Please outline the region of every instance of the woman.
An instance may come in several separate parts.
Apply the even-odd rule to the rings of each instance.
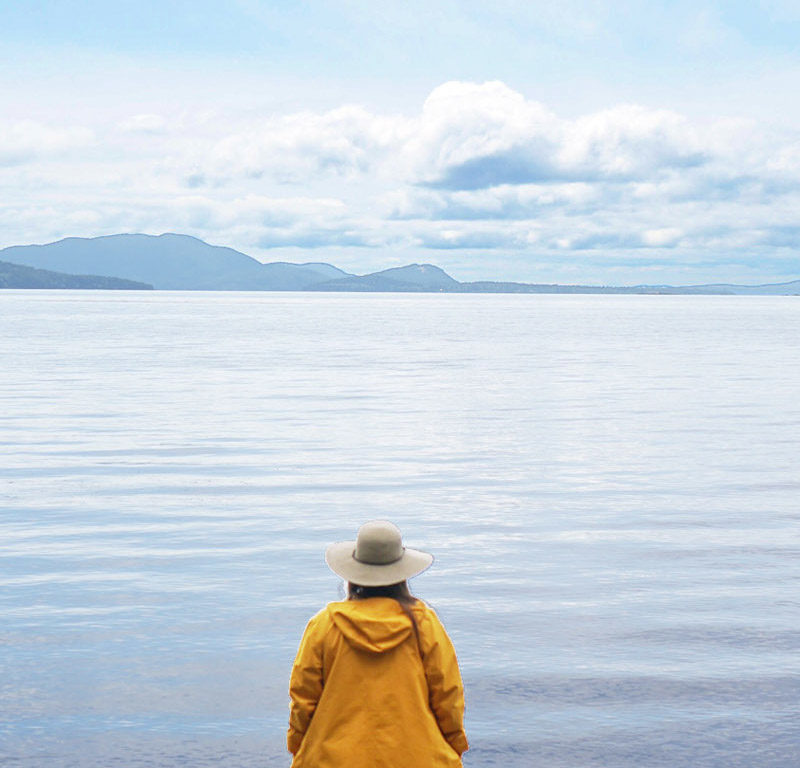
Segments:
[[[453,645],[433,610],[412,596],[405,581],[427,569],[433,561],[432,555],[403,547],[399,529],[390,522],[372,521],[359,528],[357,540],[333,544],[326,551],[326,562],[332,570],[348,582],[348,600],[331,603],[308,622],[291,674],[288,748],[294,757],[291,768],[458,768],[468,746],[463,727],[463,688]]]

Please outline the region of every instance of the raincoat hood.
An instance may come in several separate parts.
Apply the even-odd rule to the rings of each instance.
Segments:
[[[332,603],[327,606],[327,610],[334,624],[353,647],[375,653],[382,653],[396,647],[406,640],[412,632],[411,620],[397,601],[391,598],[374,597],[361,600],[354,600]]]

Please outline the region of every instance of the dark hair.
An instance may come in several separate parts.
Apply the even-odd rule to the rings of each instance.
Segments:
[[[347,582],[347,600],[359,600],[374,597],[386,597],[396,600],[411,622],[420,655],[422,657],[422,651],[418,626],[415,617],[411,608],[417,601],[410,591],[406,580],[389,585],[375,586],[363,586],[351,582]]]

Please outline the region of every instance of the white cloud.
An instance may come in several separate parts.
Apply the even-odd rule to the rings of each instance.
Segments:
[[[650,260],[722,259],[754,264],[766,256],[786,264],[797,246],[796,212],[800,207],[800,135],[795,131],[778,132],[751,120],[694,121],[670,110],[623,104],[572,118],[562,117],[504,84],[451,82],[434,89],[415,114],[383,114],[358,106],[270,115],[220,112],[165,114],[144,111],[124,119],[98,120],[90,129],[30,122],[0,124],[0,222],[4,245],[118,231],[182,231],[270,259],[327,247],[340,254],[372,249],[375,269],[387,259],[434,260],[469,252],[477,276],[526,279],[526,275],[481,274],[482,253],[514,254],[516,269],[525,257],[563,263],[575,258]]]
[[[653,110],[634,105],[616,107],[571,120],[560,119],[540,103],[528,99],[501,82],[473,83],[449,82],[433,90],[417,116],[379,115],[357,106],[348,106],[322,113],[303,112],[261,120],[217,140],[209,147],[198,146],[194,172],[186,175],[196,183],[230,181],[240,178],[263,178],[285,183],[303,183],[316,174],[353,179],[367,175],[447,190],[467,190],[541,182],[645,179],[664,171],[703,164],[709,152],[686,119],[669,110]]]
[[[442,85],[431,93],[401,149],[418,182],[439,189],[479,189],[506,184],[527,184],[535,182],[617,180],[644,178],[664,170],[701,164],[705,158],[702,146],[687,120],[672,111],[647,109],[634,105],[616,107],[572,120],[560,119],[539,103],[531,101],[499,82],[479,84],[455,82]]]
[[[486,219],[505,220],[538,218],[550,214],[554,208],[568,209],[574,213],[588,213],[609,202],[611,194],[599,185],[581,182],[512,185],[506,184],[486,189],[449,191],[419,187],[410,187],[387,194],[384,198],[388,217],[400,219],[480,220]]]
[[[88,145],[93,140],[93,132],[85,127],[63,126],[53,127],[31,120],[21,120],[4,124],[0,123],[0,166],[24,163],[40,157],[53,156],[70,150]]]
[[[635,179],[646,178],[667,169],[684,168],[702,164],[706,154],[695,132],[683,117],[667,110],[653,110],[633,105],[627,105],[581,117],[564,128],[564,139],[559,148],[558,165],[568,175],[586,178]]]
[[[12,206],[0,206],[0,228],[9,231],[19,226],[20,231],[42,233],[36,240],[42,242],[73,235],[89,236],[122,232],[143,232],[157,234],[167,231],[190,233],[216,243],[248,250],[252,247],[264,247],[270,239],[287,246],[294,237],[299,247],[303,242],[324,245],[326,240],[332,243],[346,239],[351,242],[364,237],[356,228],[347,235],[347,227],[352,226],[344,203],[336,199],[292,198],[274,198],[252,195],[224,200],[215,199],[204,195],[188,195],[153,197],[146,201],[119,196],[112,198],[96,193],[85,196],[78,205],[66,206],[61,196],[44,194]],[[11,242],[31,242],[26,237]]]
[[[465,249],[482,251],[502,249],[519,250],[538,242],[540,238],[538,227],[534,224],[516,222],[511,226],[499,224],[495,222],[474,222],[452,221],[450,222],[420,222],[413,227],[413,238],[412,242],[425,248],[441,250],[460,250]]]
[[[449,188],[478,188],[508,182],[532,181],[536,175],[549,175],[552,156],[558,141],[559,125],[557,119],[540,104],[530,101],[500,82],[491,82],[482,84],[451,82],[438,87],[430,95],[401,150],[422,183]]]
[[[674,247],[679,241],[683,233],[679,228],[670,227],[654,229],[647,230],[642,233],[642,243],[647,246],[656,247]]]
[[[163,116],[156,114],[137,114],[123,120],[119,123],[119,127],[123,132],[152,134],[161,133],[167,128],[167,121]]]
[[[281,116],[258,122],[242,131],[221,138],[209,148],[206,156],[197,160],[210,177],[225,179],[238,176],[257,178],[268,176],[284,182],[297,182],[317,173],[347,176],[373,172],[388,149],[396,144],[403,121],[375,115],[358,106],[346,106],[320,114],[305,112]]]
[[[264,226],[286,226],[301,221],[338,221],[347,212],[342,200],[330,199],[298,198],[272,198],[264,196],[252,195],[230,200],[219,200],[203,195],[186,195],[172,198],[166,202],[173,215],[186,224],[194,223],[208,229],[224,229],[237,224],[256,224]]]

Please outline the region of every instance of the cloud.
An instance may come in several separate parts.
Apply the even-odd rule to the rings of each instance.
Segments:
[[[419,224],[415,228],[416,241],[424,247],[434,249],[523,250],[534,248],[540,252],[552,252],[561,253],[590,251],[613,252],[646,250],[652,252],[662,249],[673,249],[681,242],[685,232],[675,227],[644,229],[636,223],[624,223],[614,222],[606,226],[585,222],[573,223],[569,226],[562,221],[554,222],[547,221],[535,222],[517,221],[504,223],[485,221],[479,223],[473,222],[448,222]]]
[[[679,242],[683,234],[682,230],[676,227],[665,227],[661,228],[647,230],[642,233],[641,238],[643,245],[653,247],[675,247]]]
[[[708,158],[695,132],[684,117],[667,110],[653,110],[634,105],[626,105],[584,116],[567,125],[564,131],[564,139],[559,149],[558,164],[566,173],[589,179],[631,180],[645,178],[666,170],[683,169],[702,165]]]
[[[209,178],[226,179],[238,176],[254,178],[271,177],[283,182],[298,182],[313,174],[328,174],[345,177],[373,172],[388,151],[396,144],[403,121],[374,115],[359,106],[345,106],[320,114],[305,112],[276,117],[249,126],[247,130],[228,135],[215,142],[199,162]]]
[[[254,180],[268,184],[315,186],[327,181],[381,187],[379,193],[401,195],[417,188],[416,201],[427,200],[438,213],[464,219],[470,216],[469,193],[476,193],[473,215],[525,216],[527,206],[549,205],[556,198],[580,198],[615,197],[614,185],[628,185],[630,193],[641,198],[652,196],[732,198],[745,193],[755,184],[770,185],[774,193],[797,184],[800,161],[800,145],[794,136],[769,145],[760,126],[729,120],[700,126],[672,111],[625,104],[566,120],[497,81],[483,84],[453,82],[437,87],[426,100],[419,114],[410,116],[377,114],[363,107],[347,106],[321,113],[307,112],[279,115],[246,124],[231,133],[177,148],[167,166],[182,175],[182,183],[188,188],[216,187]],[[393,215],[404,217],[412,213],[398,209]],[[480,202],[477,193],[490,192]]]
[[[485,189],[505,185],[564,182],[626,181],[650,179],[673,170],[701,166],[708,160],[709,152],[685,117],[668,110],[655,110],[633,105],[623,105],[570,120],[558,117],[541,104],[496,81],[484,83],[447,82],[432,91],[417,116],[380,115],[358,106],[345,106],[322,113],[304,112],[272,117],[222,137],[208,147],[200,147],[194,169],[185,176],[190,185],[234,181],[238,178],[266,179],[286,183],[302,183],[315,174],[352,179],[378,176],[428,188],[449,191]]]
[[[0,206],[0,228],[8,230],[18,226],[22,231],[43,233],[36,241],[50,241],[73,235],[89,236],[125,232],[161,233],[169,230],[193,234],[216,244],[230,245],[244,250],[292,245],[298,247],[316,247],[339,244],[368,245],[368,237],[349,220],[346,207],[340,200],[323,198],[274,198],[253,195],[225,200],[199,195],[170,196],[153,198],[146,201],[120,198],[110,199],[96,194],[68,208],[59,199],[49,199],[44,195],[37,199],[12,206]],[[30,242],[22,238],[7,244]]]
[[[175,197],[166,202],[172,213],[181,223],[211,229],[222,229],[238,224],[257,225],[267,227],[284,227],[300,222],[336,221],[345,214],[345,206],[342,200],[306,198],[273,198],[256,194],[230,200],[221,200],[201,195]]]
[[[505,183],[519,183],[536,180],[549,174],[558,126],[557,118],[539,104],[528,100],[502,83],[492,82],[482,84],[450,82],[436,88],[425,101],[422,112],[402,149],[418,176],[419,182],[429,186],[456,189],[474,189]]]
[[[256,195],[225,201],[202,195],[176,197],[167,203],[173,221],[177,221],[184,228],[212,233],[228,232],[246,235],[255,247],[265,250],[283,247],[310,248],[350,246],[356,247],[377,246],[385,243],[385,238],[376,236],[365,221],[354,221],[343,201],[332,198],[274,198]]]
[[[397,219],[471,220],[519,220],[534,219],[549,215],[556,209],[567,209],[576,214],[587,214],[612,201],[614,190],[582,182],[516,185],[502,185],[487,189],[447,191],[415,187],[394,192],[385,196],[384,202],[387,207],[389,217]]]
[[[572,120],[559,119],[539,103],[528,100],[501,82],[482,83],[448,83],[434,90],[426,101],[416,127],[403,149],[419,175],[418,182],[428,187],[450,190],[476,190],[500,185],[558,181],[631,180],[645,178],[664,170],[701,165],[706,158],[697,137],[683,116],[666,110],[652,110],[633,105],[616,107]]]
[[[758,234],[756,239],[761,244],[781,248],[789,248],[795,250],[800,249],[800,225],[779,225]]]
[[[520,250],[537,242],[539,238],[535,227],[518,225],[511,227],[485,222],[479,225],[463,222],[449,222],[436,225],[425,224],[415,227],[414,242],[422,247],[439,250],[492,250],[503,249]]]
[[[796,212],[800,207],[800,133],[794,129],[775,129],[752,120],[692,120],[674,111],[622,104],[575,117],[563,117],[502,83],[449,82],[433,90],[418,110],[400,116],[350,105],[328,110],[265,114],[213,110],[149,113],[98,121],[90,128],[31,122],[0,123],[0,226],[6,244],[125,231],[180,231],[271,259],[304,250],[332,248],[338,253],[370,253],[377,269],[389,258],[395,261],[457,260],[466,277],[465,254],[474,262],[474,277],[526,279],[526,273],[486,274],[479,265],[484,257],[519,267],[527,259],[569,265],[577,260],[661,262],[711,261],[790,264],[798,241]]]
[[[271,229],[260,237],[256,244],[261,249],[271,249],[287,247],[309,249],[339,247],[378,247],[386,244],[384,237],[372,235],[368,232],[357,229],[340,229],[333,227],[310,226],[306,223],[289,228],[277,228]]]
[[[642,249],[651,249],[674,248],[684,233],[678,228],[665,228],[642,230],[632,227],[616,229],[594,229],[564,236],[553,237],[549,242],[549,247],[569,251],[582,251],[586,250],[601,251],[628,251]]]
[[[164,132],[167,126],[167,121],[163,116],[155,114],[137,114],[123,120],[118,124],[121,131],[129,133],[157,134]]]
[[[67,126],[52,127],[32,120],[24,120],[0,124],[0,167],[20,164],[42,157],[53,157],[73,149],[87,146],[93,139],[93,132],[87,128]]]

